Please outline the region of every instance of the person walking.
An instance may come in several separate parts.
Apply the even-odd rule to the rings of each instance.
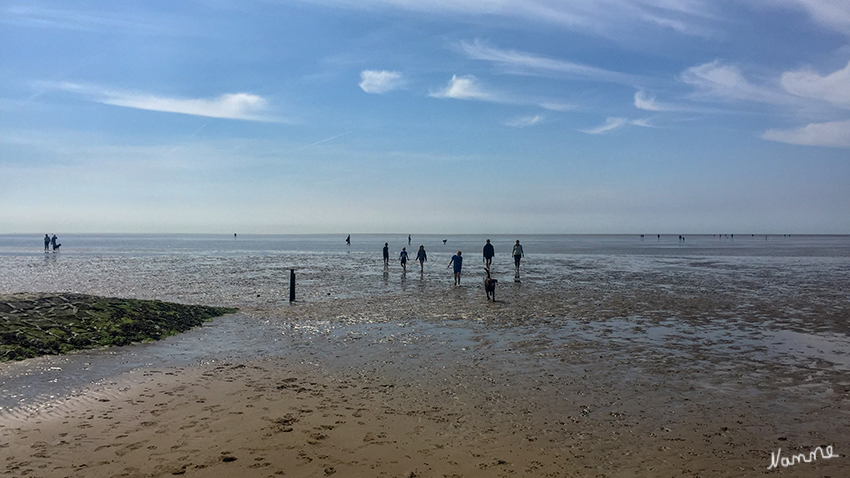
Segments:
[[[406,264],[408,260],[408,252],[407,252],[405,247],[403,247],[401,253],[400,251],[399,257],[401,264],[402,268],[406,271]]]
[[[53,251],[53,252],[57,252],[61,244],[58,243],[58,239],[56,235],[54,234],[51,239],[51,244]]]
[[[485,264],[485,268],[490,268],[491,263],[494,256],[494,248],[489,239],[487,239],[485,244],[483,248],[483,255]]]
[[[516,240],[514,247],[513,245],[512,253],[515,263],[515,277],[519,277],[519,271],[521,258],[524,257],[524,252],[519,240]]]
[[[45,253],[49,252],[49,248],[50,246],[51,240],[48,234],[45,234],[44,239],[44,251]]]
[[[424,272],[424,262],[427,261],[427,255],[423,245],[420,245],[418,250],[417,253],[416,259],[419,261],[420,265],[420,272]]]
[[[383,261],[384,266],[388,268],[389,258],[389,250],[388,243],[385,243],[385,244],[382,251]]]
[[[460,285],[462,265],[462,251],[457,251],[456,255],[453,255],[447,267],[453,267],[454,275],[454,283],[456,286]]]

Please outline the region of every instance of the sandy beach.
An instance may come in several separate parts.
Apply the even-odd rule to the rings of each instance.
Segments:
[[[5,416],[0,429],[5,476],[57,477],[266,476],[423,476],[446,477],[509,476],[749,476],[782,472],[783,476],[842,476],[850,467],[844,451],[850,449],[846,425],[850,385],[843,374],[790,369],[775,363],[706,355],[674,340],[670,351],[647,351],[643,346],[619,347],[590,340],[572,340],[554,348],[541,337],[498,344],[498,326],[492,336],[469,336],[463,345],[446,342],[386,345],[375,356],[363,351],[386,340],[364,334],[347,346],[342,341],[274,358],[135,370],[39,408]],[[399,319],[423,296],[386,301],[339,300],[254,312],[261,315],[291,315],[315,320],[380,310]],[[503,314],[544,316],[566,302],[545,301],[528,286],[522,296],[505,289],[503,302],[448,301],[444,313],[468,317],[489,306],[495,321]],[[769,471],[772,452],[805,453],[828,445],[840,456]],[[510,346],[519,354],[537,350],[534,363],[511,359]],[[463,296],[476,290],[454,291]]]
[[[108,257],[44,263],[44,272],[33,273],[27,260],[12,262],[5,289],[38,291],[47,273],[76,293],[114,296],[124,289],[134,297],[240,308],[238,313],[217,318],[199,328],[157,343],[1,365],[7,404],[19,388],[41,387],[42,393],[0,412],[0,475],[19,477],[313,476],[414,477],[725,477],[762,476],[838,477],[850,475],[850,363],[847,346],[847,274],[842,260],[659,258],[564,257],[555,262],[531,261],[520,282],[513,282],[505,269],[496,268],[497,302],[488,301],[473,269],[458,288],[442,268],[407,274],[372,266],[369,256],[350,264],[333,259],[300,273],[300,299],[291,305],[266,283],[281,270],[276,262],[247,257],[211,260],[146,258],[116,261]],[[99,379],[53,392],[50,383],[105,365]],[[781,459],[816,452],[815,460],[784,466]],[[105,265],[121,271],[103,277]],[[111,364],[130,363],[109,373]],[[197,277],[207,286],[200,296]]]

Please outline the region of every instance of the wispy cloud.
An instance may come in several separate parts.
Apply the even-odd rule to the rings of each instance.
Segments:
[[[701,95],[727,100],[751,101],[774,104],[785,104],[789,102],[788,96],[773,88],[753,84],[745,77],[740,68],[734,65],[725,64],[718,60],[692,67],[683,72],[680,77],[682,81],[698,89]]]
[[[647,111],[660,112],[669,112],[680,111],[684,109],[682,107],[668,103],[661,102],[657,101],[655,95],[650,95],[643,91],[636,91],[634,98],[634,106],[639,109]]]
[[[635,126],[647,128],[655,128],[656,126],[651,123],[650,119],[634,119],[636,120],[620,117],[609,117],[604,124],[601,125],[594,128],[580,129],[579,131],[587,134],[598,135],[615,131],[627,126]]]
[[[575,110],[577,106],[549,98],[539,98],[513,94],[486,87],[483,82],[474,75],[453,76],[445,87],[430,91],[429,96],[436,98],[480,101],[512,105],[533,106],[542,108],[546,110],[562,112]]]
[[[625,118],[619,117],[609,117],[603,125],[594,128],[586,129],[579,129],[579,131],[588,134],[597,135],[606,133],[617,130],[629,124],[629,120]]]
[[[359,84],[360,88],[367,93],[381,94],[398,89],[404,86],[405,80],[402,74],[396,71],[387,71],[365,70],[361,72],[361,81]]]
[[[774,141],[798,145],[850,148],[850,120],[840,121],[821,123],[812,123],[800,128],[787,130],[772,129],[767,131],[762,134],[762,138],[766,140]]]
[[[542,115],[535,115],[531,116],[524,116],[518,117],[504,123],[506,126],[518,128],[523,128],[533,126],[541,123],[544,119]]]
[[[6,8],[0,15],[0,22],[33,27],[50,28],[79,31],[94,32],[116,31],[155,34],[185,34],[189,29],[186,24],[186,19],[176,20],[159,15],[155,18],[148,17],[142,12],[136,12],[132,15],[96,10],[64,9],[47,8],[35,5],[14,5]]]
[[[50,89],[60,90],[84,96],[93,101],[104,104],[145,110],[192,115],[215,118],[270,122],[279,122],[280,120],[267,115],[268,103],[266,99],[260,96],[248,93],[234,93],[224,94],[214,98],[179,98],[159,96],[152,94],[105,88],[94,85],[65,82],[40,82],[38,86]]]
[[[446,98],[466,100],[475,100],[495,102],[507,102],[507,99],[491,92],[485,90],[478,78],[473,75],[469,75],[461,76],[453,75],[446,87],[430,93],[430,97],[441,98]]]
[[[513,22],[521,21],[545,24],[612,38],[625,38],[624,31],[644,27],[650,32],[662,29],[689,36],[713,36],[712,23],[717,21],[713,11],[714,3],[709,0],[596,0],[564,1],[542,0],[500,0],[496,1],[466,0],[447,1],[441,0],[301,0],[306,2],[360,9],[390,8],[413,11],[433,15],[453,15],[462,18],[500,17],[509,19]],[[628,30],[622,27],[628,25]]]
[[[497,48],[476,39],[472,42],[460,42],[459,49],[471,59],[494,62],[507,73],[527,75],[555,75],[565,78],[602,81],[627,84],[631,85],[639,82],[635,76],[579,63],[545,57],[531,53]]]
[[[781,85],[790,93],[805,98],[821,100],[843,108],[850,108],[850,61],[847,66],[826,76],[822,76],[811,69],[805,69],[786,72],[781,77]]]
[[[648,118],[644,118],[646,119],[641,119],[631,120],[630,124],[641,127],[650,128],[655,128],[659,127],[652,123],[652,121]]]

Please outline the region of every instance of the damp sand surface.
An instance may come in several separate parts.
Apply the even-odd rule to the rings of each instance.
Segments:
[[[827,444],[840,456],[780,469],[794,476],[845,476],[850,470],[848,348],[848,259],[829,255],[559,254],[527,255],[519,283],[508,263],[494,263],[494,277],[500,280],[495,303],[485,300],[480,273],[468,264],[462,287],[454,287],[436,245],[423,274],[392,265],[386,270],[370,254],[266,253],[194,257],[190,255],[8,257],[0,259],[10,268],[3,287],[33,291],[45,286],[45,276],[74,292],[125,296],[238,307],[241,311],[164,341],[3,365],[1,470],[10,476],[331,476],[750,476],[770,473],[771,452],[802,453]],[[298,268],[299,301],[285,302],[286,282],[280,277],[297,258],[310,265]]]

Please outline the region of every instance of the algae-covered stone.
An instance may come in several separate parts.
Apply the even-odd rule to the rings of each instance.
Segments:
[[[153,300],[143,300],[99,297],[79,294],[20,294],[0,295],[0,361],[19,360],[43,355],[60,354],[76,350],[100,346],[121,345],[144,341],[157,340],[186,331],[218,316],[235,312],[237,309],[194,305],[186,305]]]

